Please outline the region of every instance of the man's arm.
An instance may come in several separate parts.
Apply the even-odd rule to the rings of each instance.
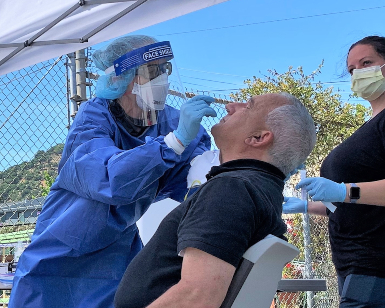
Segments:
[[[327,217],[326,208],[326,207],[323,203],[319,201],[315,202],[310,202],[309,200],[308,205],[308,213],[314,215],[323,216]]]
[[[181,275],[181,280],[162,295],[146,308],[159,308],[163,307],[172,308],[192,308],[219,308],[225,297],[232,279],[235,272],[235,267],[228,263],[199,249],[193,248],[186,248],[184,254]]]

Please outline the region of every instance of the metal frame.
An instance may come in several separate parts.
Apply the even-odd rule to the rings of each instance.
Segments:
[[[138,0],[134,3],[90,32],[79,38],[71,39],[56,40],[46,41],[35,41],[40,37],[79,8],[88,5],[114,3],[133,1],[134,0],[79,0],[78,3],[73,6],[54,20],[33,36],[29,39],[22,43],[0,44],[0,48],[16,47],[16,49],[9,54],[7,56],[0,60],[0,66],[6,62],[25,48],[32,46],[38,46],[59,44],[76,43],[81,43],[88,42],[88,39],[104,29],[119,19],[135,9],[149,0]]]

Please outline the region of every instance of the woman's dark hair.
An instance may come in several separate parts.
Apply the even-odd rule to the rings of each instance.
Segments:
[[[357,45],[371,45],[374,49],[381,57],[385,59],[385,37],[379,36],[368,36],[364,38],[351,45],[351,47],[349,49],[348,56],[353,47],[354,48]]]

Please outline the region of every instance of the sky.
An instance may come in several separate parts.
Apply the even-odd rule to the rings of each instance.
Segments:
[[[263,77],[270,68],[282,73],[286,72],[290,66],[294,68],[302,66],[306,74],[311,74],[324,60],[324,65],[318,78],[327,87],[333,86],[335,90],[339,89],[344,101],[348,101],[350,93],[350,76],[340,77],[344,72],[345,61],[347,52],[352,43],[368,35],[385,35],[384,19],[385,7],[383,0],[369,0],[365,1],[349,0],[325,0],[321,1],[295,0],[231,0],[134,32],[134,34],[144,34],[153,36],[160,40],[170,40],[181,79],[186,89],[209,91],[218,95],[227,95],[244,86],[243,81],[254,76]],[[349,99],[353,103],[366,103],[359,99]]]

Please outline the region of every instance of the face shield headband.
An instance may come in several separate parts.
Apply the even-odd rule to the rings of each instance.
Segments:
[[[132,69],[137,68],[142,65],[152,61],[167,58],[167,60],[174,58],[170,43],[169,41],[162,41],[164,42],[159,42],[136,49],[131,51],[120,57],[114,61],[114,65],[106,69],[104,73],[108,74],[114,71],[116,76],[120,75],[126,71]]]

